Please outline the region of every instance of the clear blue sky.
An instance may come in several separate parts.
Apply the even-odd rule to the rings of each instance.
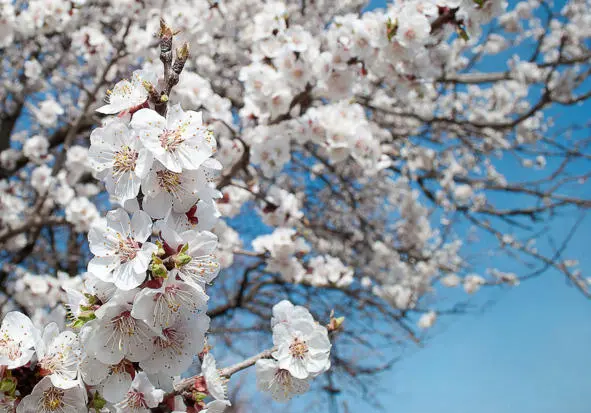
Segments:
[[[557,273],[549,272],[508,291],[490,290],[479,293],[479,300],[496,299],[495,304],[482,313],[449,317],[442,319],[423,349],[409,349],[392,371],[383,375],[382,385],[377,394],[386,412],[415,413],[590,413],[591,406],[591,303],[572,287],[565,284],[564,277]],[[574,256],[582,257],[583,268],[590,268],[589,247],[591,225],[587,224],[575,239],[571,251]]]
[[[441,318],[425,342],[424,348],[409,348],[392,371],[385,373],[376,395],[387,413],[591,413],[591,302],[567,283],[561,274],[551,271],[510,290],[488,290],[480,292],[475,299],[476,303],[495,302],[484,311],[463,315]],[[582,269],[590,277],[591,259],[591,216],[581,226],[569,247],[566,256],[580,259]],[[591,104],[559,114],[563,122],[587,120]],[[348,400],[350,411],[374,411],[365,404]],[[556,233],[565,231],[565,223],[573,221],[575,217],[566,217],[552,226]],[[528,171],[520,168],[511,171],[512,178],[526,180]],[[588,184],[582,190],[591,195]],[[383,5],[385,1],[375,1],[375,5]],[[557,1],[556,8],[564,2]]]

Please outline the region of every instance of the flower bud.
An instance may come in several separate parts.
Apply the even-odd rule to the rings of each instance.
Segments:
[[[192,259],[192,257],[183,252],[178,253],[174,258],[175,266],[177,267],[181,267],[189,263]]]
[[[164,248],[163,243],[159,240],[158,240],[154,243],[157,245],[158,249],[154,255],[158,256],[156,257],[161,257],[167,254]]]
[[[4,377],[0,382],[0,392],[2,392],[9,395],[14,395],[17,385],[17,381],[15,378],[11,377]]]
[[[152,260],[152,261],[149,268],[152,273],[154,277],[165,278],[167,277],[168,273],[167,274],[167,269],[162,260],[154,254],[153,253]]]
[[[98,411],[99,411],[104,408],[106,404],[106,401],[97,391],[94,395],[92,403],[92,406]]]

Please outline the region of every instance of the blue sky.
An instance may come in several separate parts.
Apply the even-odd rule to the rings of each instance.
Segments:
[[[425,340],[423,348],[410,347],[404,351],[402,359],[390,372],[384,373],[376,396],[387,413],[589,413],[591,409],[591,302],[566,282],[564,276],[554,271],[549,271],[512,289],[489,289],[479,292],[474,299],[475,305],[493,302],[481,311],[441,318]],[[567,257],[579,259],[584,272],[591,267],[589,248],[591,228],[591,218],[587,218],[581,225],[566,252]],[[591,105],[587,105],[555,112],[564,123],[586,120]],[[567,231],[576,216],[565,216],[552,225],[552,231],[558,235]],[[512,179],[519,180],[531,179],[531,171],[515,168],[510,171]],[[346,400],[352,411],[374,411],[361,402]],[[588,184],[581,189],[588,198],[591,192]],[[554,7],[559,7],[565,2],[557,1]],[[384,1],[375,1],[378,6]]]
[[[566,284],[563,276],[555,272],[549,272],[510,290],[488,290],[480,292],[477,299],[483,302],[489,298],[496,301],[483,312],[442,318],[422,348],[409,348],[392,371],[383,375],[381,388],[376,394],[387,412],[417,413],[588,413],[591,409],[591,355],[588,348],[591,343],[591,303],[574,288]],[[588,244],[591,225],[587,224],[578,234],[570,250],[574,256],[582,257],[582,268],[589,268]]]

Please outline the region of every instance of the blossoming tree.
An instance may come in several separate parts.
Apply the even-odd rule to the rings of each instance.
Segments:
[[[575,258],[562,256],[579,220],[563,239],[555,240],[548,228],[558,214],[583,217],[591,203],[584,191],[590,158],[587,120],[563,122],[559,115],[591,98],[591,1],[573,0],[561,5],[535,0],[509,5],[500,0],[408,0],[367,12],[363,0],[286,2],[185,0],[0,0],[0,56],[2,63],[0,98],[0,285],[3,317],[0,342],[0,406],[7,412],[223,412],[229,405],[226,382],[235,374],[251,367],[256,371],[256,388],[281,403],[315,388],[334,396],[341,388],[364,390],[365,378],[391,366],[390,349],[406,340],[419,341],[418,330],[431,327],[440,313],[460,311],[459,304],[446,311],[435,292],[461,286],[469,295],[486,286],[513,285],[553,267],[585,295],[591,294]],[[470,256],[478,248],[496,257],[505,256],[517,263],[515,272],[499,266]],[[529,181],[511,179],[516,168],[531,169]],[[219,369],[214,354],[228,361]]]

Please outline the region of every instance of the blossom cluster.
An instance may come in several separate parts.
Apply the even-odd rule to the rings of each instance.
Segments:
[[[330,368],[330,350],[331,346],[326,327],[319,325],[305,307],[299,306],[294,306],[290,301],[284,300],[274,306],[271,324],[273,331],[273,340],[276,350],[272,354],[272,358],[258,360],[256,364],[257,384],[258,389],[264,392],[269,392],[274,400],[282,402],[290,400],[293,396],[305,393],[310,387],[310,381]]]
[[[220,265],[215,254],[219,238],[210,231],[217,224],[218,210],[215,201],[223,196],[214,185],[223,165],[212,157],[218,147],[212,131],[205,126],[200,112],[184,111],[179,104],[173,105],[166,99],[154,100],[153,95],[159,86],[158,75],[145,69],[133,72],[131,80],[121,80],[108,93],[107,104],[96,110],[109,116],[90,134],[90,147],[86,156],[94,175],[103,182],[115,209],[89,223],[88,244],[93,257],[84,276],[71,282],[53,283],[40,276],[25,275],[16,282],[15,291],[36,292],[42,299],[36,303],[14,297],[25,306],[54,305],[66,300],[70,325],[61,327],[54,321],[40,331],[24,313],[14,311],[7,314],[1,326],[0,363],[7,372],[2,383],[6,408],[20,413],[53,412],[111,411],[120,413],[149,411],[163,403],[177,411],[222,412],[228,404],[224,378],[220,374],[205,339],[211,319],[206,314],[209,297],[205,289],[218,276]],[[315,359],[314,336],[308,337],[308,327],[299,327],[288,334],[298,334],[297,360]],[[191,387],[192,395],[183,397],[175,389],[181,375],[193,367],[203,371]],[[25,142],[24,153],[33,160],[42,159],[47,153],[48,142],[40,137]],[[27,373],[39,378],[29,394],[22,394],[22,378]],[[172,71],[165,64],[165,77],[179,73],[178,62],[189,54],[181,48]],[[302,379],[322,371],[312,366],[310,373],[302,363],[293,374]],[[161,22],[161,44],[172,41],[168,26]],[[286,351],[293,353],[294,346],[280,347],[285,365]],[[328,368],[328,349],[322,357],[322,369]],[[325,345],[331,346],[324,328]]]
[[[583,278],[578,262],[548,249],[556,241],[542,228],[551,219],[589,208],[588,191],[576,190],[590,180],[573,165],[589,158],[587,141],[567,117],[552,118],[550,107],[561,105],[562,110],[589,101],[591,0],[571,0],[557,5],[537,0],[411,0],[387,2],[383,9],[367,9],[367,1],[233,0],[0,0],[0,268],[2,315],[17,309],[31,319],[10,312],[1,352],[10,358],[2,372],[2,404],[33,411],[85,406],[95,410],[164,409],[175,411],[221,411],[228,403],[223,384],[228,377],[219,373],[205,339],[209,324],[223,339],[209,342],[232,351],[237,337],[252,336],[234,324],[252,320],[252,335],[265,334],[271,306],[279,296],[309,303],[315,315],[333,310],[377,322],[358,325],[340,354],[349,364],[337,374],[382,371],[375,358],[356,358],[359,347],[399,343],[401,334],[413,339],[439,321],[450,295],[442,290],[457,288],[470,295],[490,285],[517,285],[524,273],[506,271],[504,254],[535,274],[549,267],[561,272],[579,289],[591,296],[591,281]],[[325,368],[329,346],[323,332],[303,310],[282,303],[273,313],[285,311],[294,319],[273,324],[275,348],[257,363],[259,387],[281,401],[303,392]],[[192,399],[176,389],[187,371],[202,378],[191,381]],[[59,348],[69,348],[64,369],[45,360]],[[183,42],[175,54],[171,38]]]
[[[123,80],[109,93],[109,103],[97,111],[117,115],[92,132],[88,158],[95,173],[104,182],[113,202],[120,205],[91,227],[88,234],[90,250],[95,256],[89,263],[83,288],[66,288],[73,328],[79,332],[60,331],[56,323],[50,323],[41,334],[26,316],[14,311],[5,318],[2,351],[7,357],[9,369],[24,367],[36,355],[36,366],[44,377],[18,405],[17,412],[50,411],[85,411],[88,400],[85,384],[93,387],[90,406],[100,410],[109,405],[118,412],[145,411],[160,405],[166,392],[173,392],[173,380],[188,369],[204,347],[209,321],[206,311],[208,298],[204,288],[218,275],[219,265],[214,255],[218,237],[203,229],[204,223],[209,230],[215,223],[215,208],[202,208],[213,216],[202,217],[200,226],[197,210],[204,203],[212,205],[217,193],[211,182],[222,165],[210,158],[216,148],[215,138],[203,125],[200,112],[182,111],[180,105],[171,106],[164,117],[148,106],[147,90],[155,88],[156,74],[135,72],[131,81]],[[141,208],[137,197],[141,188]]]

